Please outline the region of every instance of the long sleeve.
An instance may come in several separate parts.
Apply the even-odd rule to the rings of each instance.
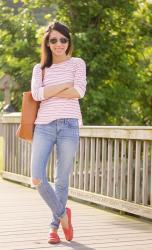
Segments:
[[[86,67],[85,63],[82,58],[75,57],[71,57],[70,59],[63,62],[57,64],[53,64],[49,67],[45,67],[45,77],[42,83],[42,72],[40,63],[36,65],[33,69],[32,82],[32,94],[34,99],[40,101],[40,107],[38,111],[37,117],[34,124],[46,124],[51,122],[57,119],[66,118],[74,118],[79,119],[79,124],[82,124],[82,116],[80,107],[79,98],[64,98],[60,97],[44,98],[44,88],[47,86],[58,86],[63,83],[73,83],[74,87],[80,95],[82,99],[84,95],[86,90]]]
[[[74,87],[78,92],[80,94],[80,98],[83,98],[85,94],[87,81],[86,80],[86,65],[83,59],[79,58],[77,60],[75,73],[74,78]]]
[[[45,99],[44,96],[44,87],[42,85],[42,70],[40,64],[36,64],[33,69],[31,84],[31,89],[32,95],[34,100],[39,101],[41,101]]]

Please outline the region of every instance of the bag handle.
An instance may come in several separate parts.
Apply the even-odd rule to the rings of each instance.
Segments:
[[[45,73],[45,69],[46,68],[42,69],[42,81],[43,83]]]

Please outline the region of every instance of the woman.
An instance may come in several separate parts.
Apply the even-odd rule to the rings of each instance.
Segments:
[[[66,207],[68,195],[68,185],[69,175],[72,168],[74,158],[79,142],[79,125],[82,121],[80,108],[78,99],[82,98],[84,96],[86,88],[86,68],[85,63],[81,58],[71,57],[71,39],[68,28],[57,21],[49,26],[44,36],[41,49],[42,53],[41,59],[41,63],[34,66],[33,70],[31,90],[33,98],[37,101],[41,101],[37,116],[35,123],[35,128],[32,146],[31,171],[32,179],[32,185],[36,187],[41,196],[50,208],[52,212],[53,216],[50,226],[50,229],[48,243],[55,244],[61,242],[57,232],[60,222],[67,241],[71,241],[73,237],[73,229],[71,221],[71,209]],[[54,181],[55,181],[55,189],[52,188],[48,182],[46,175],[46,167],[48,158],[55,144],[56,144],[57,158],[57,163]]]

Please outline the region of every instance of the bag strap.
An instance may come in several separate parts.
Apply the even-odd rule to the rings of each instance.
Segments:
[[[46,68],[42,69],[42,83],[44,78],[45,73],[45,69]]]

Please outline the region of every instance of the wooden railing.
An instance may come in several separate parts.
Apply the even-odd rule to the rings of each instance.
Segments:
[[[80,142],[79,149],[76,155],[73,170],[70,176],[70,184],[69,195],[81,199],[138,215],[152,219],[152,127],[133,127],[99,126],[85,126],[80,129]],[[9,179],[25,183],[30,184],[30,168],[31,144],[25,141],[17,139],[15,134],[20,118],[18,114],[6,115],[2,117],[3,131],[4,140],[5,144],[4,149],[4,157],[5,161],[4,165],[3,178]],[[50,182],[53,183],[54,179],[53,175],[56,156],[55,147],[49,160],[47,173]]]

